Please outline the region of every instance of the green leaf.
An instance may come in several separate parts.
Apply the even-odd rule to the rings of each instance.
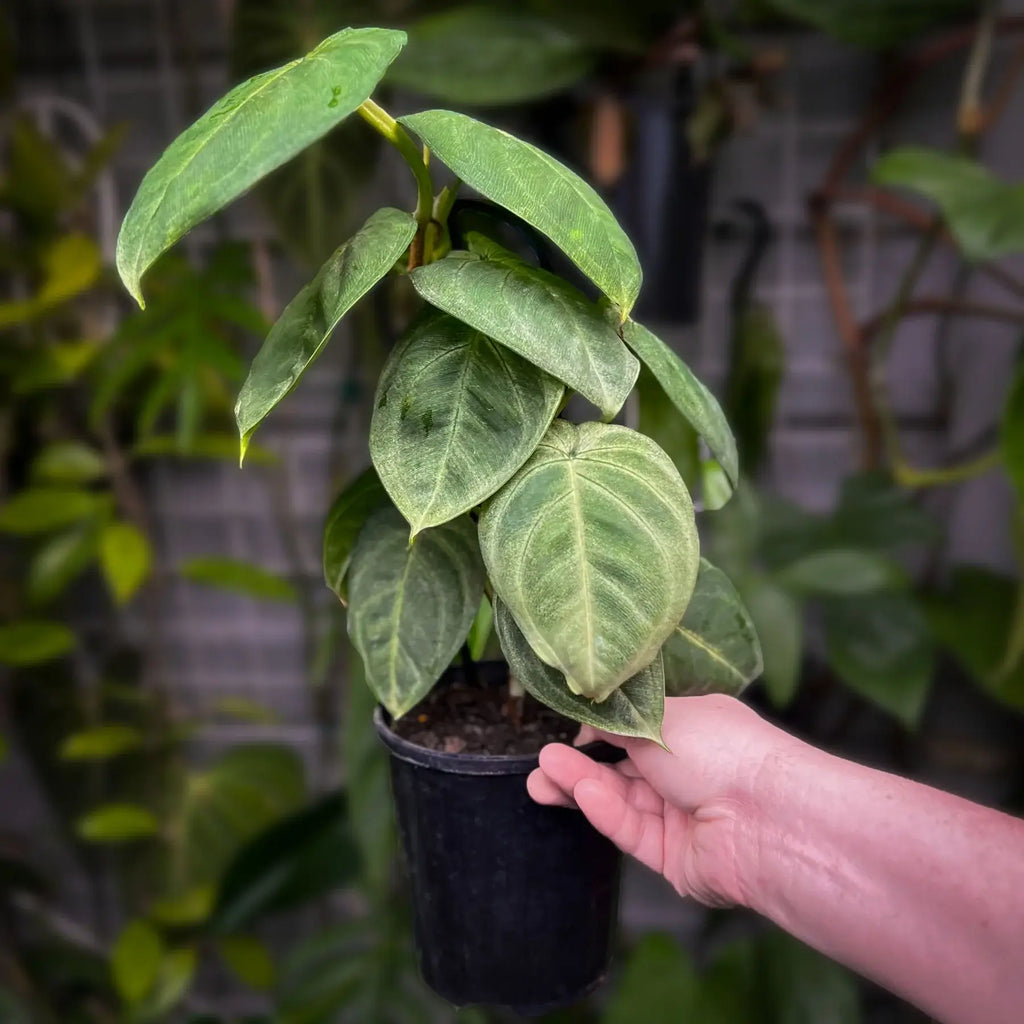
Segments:
[[[1018,501],[1024,501],[1024,363],[1017,367],[1007,398],[1001,420],[1000,443],[1006,473],[1017,493]]]
[[[325,526],[323,546],[323,570],[326,583],[343,604],[347,604],[347,590],[346,579],[357,537],[365,522],[374,511],[388,504],[388,497],[374,467],[370,466],[341,491],[329,510]]]
[[[59,757],[64,760],[87,761],[106,760],[132,750],[138,749],[143,743],[143,736],[139,730],[129,725],[117,723],[109,723],[75,733],[67,737],[60,746]]]
[[[222,934],[248,927],[267,914],[278,913],[312,901],[325,899],[329,893],[356,880],[360,866],[360,855],[352,834],[344,795],[334,794],[277,822],[258,834],[237,852],[227,867],[219,884],[210,929]]]
[[[693,1015],[700,992],[700,982],[690,957],[675,939],[667,935],[652,934],[644,937],[628,959],[622,980],[615,991],[601,1020],[601,1024],[636,1024],[639,1020],[649,1024],[673,1024],[686,1021],[698,1022]]]
[[[800,605],[787,592],[767,579],[759,576],[744,581],[741,593],[761,644],[763,660],[763,680],[770,699],[775,706],[781,708],[787,706],[795,694],[799,684],[802,665],[803,622]]]
[[[411,526],[412,534],[451,520],[479,505],[504,485],[534,451],[558,410],[565,389],[557,380],[473,328],[445,314],[429,310],[394,349],[383,370],[377,387],[369,439],[371,455],[383,486]]]
[[[118,606],[127,603],[149,576],[152,564],[152,552],[148,538],[129,522],[113,522],[104,527],[100,539],[100,564],[108,586]]]
[[[839,546],[869,548],[887,551],[898,550],[905,546],[935,540],[939,535],[937,524],[928,514],[915,504],[910,493],[896,486],[885,473],[864,473],[846,478],[842,483],[839,501],[830,526],[833,542]]]
[[[761,986],[759,1005],[774,1007],[776,1024],[861,1024],[860,993],[856,979],[847,969],[781,931],[774,929],[757,943]]]
[[[557,419],[533,456],[489,504],[480,518],[480,542],[490,579],[540,659],[563,673],[572,692],[600,701],[651,662],[682,616],[696,581],[699,559],[697,534],[690,497],[672,462],[650,439],[623,427],[590,423],[578,426]]]
[[[216,944],[222,958],[237,978],[246,986],[257,991],[267,991],[274,987],[276,980],[276,969],[269,950],[266,945],[254,937],[245,935],[234,935],[221,938]]]
[[[599,409],[608,421],[619,412],[635,382],[640,367],[597,306],[561,278],[533,267],[496,246],[486,255],[458,252],[412,272],[413,285],[424,299],[496,341],[575,390]]]
[[[873,180],[878,184],[908,188],[936,203],[966,258],[972,261],[988,261],[1024,249],[1024,185],[1004,182],[975,160],[924,148],[907,146],[892,150],[877,161],[872,172]]]
[[[74,633],[61,623],[41,620],[20,620],[0,626],[0,664],[18,667],[29,666],[51,661],[64,655],[74,647],[76,641]]]
[[[0,508],[0,532],[24,536],[36,535],[53,531],[95,514],[108,502],[105,496],[85,490],[57,488],[31,488],[18,493]]]
[[[323,349],[340,320],[393,266],[408,246],[416,232],[416,220],[407,213],[396,209],[384,208],[374,213],[354,236],[337,249],[312,280],[288,305],[271,330],[254,360],[237,400],[235,414],[241,440],[243,457],[251,435],[266,416],[291,391]]]
[[[473,523],[467,516],[420,533],[410,542],[407,522],[390,506],[375,512],[361,531],[352,557],[349,585],[351,605],[348,620],[349,636],[362,657],[368,685],[394,718],[401,716],[422,699],[444,672],[466,637],[484,591],[484,572]]]
[[[175,896],[158,900],[150,907],[149,914],[151,919],[168,927],[177,928],[199,925],[205,922],[211,911],[215,894],[212,886],[197,886]]]
[[[171,434],[150,435],[138,441],[132,448],[132,455],[138,458],[165,456],[194,459],[231,460],[236,461],[239,455],[239,440],[235,433],[216,433],[208,432],[193,437],[190,444],[183,447],[179,438]],[[279,462],[278,457],[268,449],[250,443],[246,449],[246,458],[249,464],[271,465]]]
[[[476,662],[482,659],[490,639],[494,620],[494,610],[491,603],[485,594],[481,599],[477,613],[470,628],[467,638],[467,645],[470,657]]]
[[[159,822],[150,811],[138,805],[123,803],[112,803],[100,807],[79,819],[76,826],[76,831],[81,838],[94,843],[122,843],[155,836],[159,831]]]
[[[584,696],[572,693],[563,674],[542,662],[533,651],[509,610],[499,599],[495,600],[495,624],[501,646],[513,676],[533,697],[568,718],[620,735],[646,738],[662,743],[661,728],[664,709],[665,679],[661,656],[657,654],[653,662],[621,685],[603,702],[597,703]]]
[[[71,484],[86,483],[100,478],[107,473],[106,463],[102,455],[92,447],[80,441],[67,441],[52,444],[43,449],[33,462],[32,475],[34,479],[61,484]]]
[[[259,600],[290,602],[296,599],[294,587],[286,580],[260,567],[247,562],[215,556],[193,558],[179,567],[183,577],[193,582],[241,594]]]
[[[166,954],[162,961],[153,993],[139,1013],[145,1021],[160,1021],[181,1002],[192,983],[198,964],[198,954],[194,947],[181,947]]]
[[[780,13],[809,24],[840,40],[864,47],[880,49],[903,44],[928,29],[953,19],[970,17],[977,10],[977,0],[767,0],[768,6]]]
[[[120,934],[112,950],[110,963],[111,973],[115,987],[122,1000],[129,1006],[135,1006],[143,1001],[155,985],[164,953],[164,944],[160,934],[144,920],[133,920],[127,924]]]
[[[906,575],[898,565],[884,556],[870,551],[851,549],[832,549],[813,553],[798,559],[776,572],[775,577],[784,588],[804,596],[847,596],[868,594],[906,586]]]
[[[761,674],[763,667],[761,648],[753,622],[734,587],[725,574],[702,558],[695,588],[684,615],[662,648],[667,693],[672,696],[696,695],[715,692],[736,695]]]
[[[833,598],[823,602],[822,608],[827,657],[830,665],[842,681],[856,692],[897,717],[909,728],[915,728],[926,700],[934,669],[934,651],[926,620],[920,608],[906,594],[880,593],[858,598]]]
[[[85,570],[98,554],[99,532],[95,523],[87,523],[49,538],[33,555],[26,581],[27,591],[30,602],[35,608],[45,605],[53,600]]]
[[[424,17],[409,28],[409,45],[387,72],[387,82],[416,93],[425,94],[455,105],[484,105],[517,104],[558,92],[586,75],[593,60],[578,40],[547,21],[525,11],[496,10],[488,6],[469,5]]]
[[[487,198],[508,209],[551,239],[618,308],[621,318],[626,318],[639,293],[642,275],[634,247],[600,196],[573,172],[543,151],[505,132],[458,113],[444,110],[432,110],[401,118],[402,123],[416,133],[440,161],[447,165],[458,177]]]
[[[142,275],[157,257],[193,227],[251,188],[256,182],[310,145],[354,111],[370,94],[404,44],[405,34],[396,30],[348,28],[329,36],[304,58],[256,76],[234,88],[173,142],[145,177],[122,225],[117,245],[117,267],[128,291],[143,305],[140,284]]]
[[[226,695],[213,700],[208,707],[209,712],[216,715],[255,725],[281,725],[280,716],[272,709],[256,701],[240,696]]]
[[[701,481],[701,466],[699,436],[689,423],[681,419],[675,406],[647,367],[642,364],[636,385],[638,411],[637,430],[653,440],[669,455],[690,491],[697,491]]]
[[[710,451],[719,462],[733,486],[737,484],[739,476],[738,458],[735,440],[717,400],[675,353],[665,343],[646,328],[630,319],[622,326],[624,340],[650,370],[686,421],[702,436]]]

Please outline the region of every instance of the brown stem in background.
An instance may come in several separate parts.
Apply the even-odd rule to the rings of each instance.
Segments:
[[[1013,310],[981,303],[951,299],[935,296],[922,296],[907,302],[902,309],[902,318],[927,315],[958,316],[999,321],[1024,327],[1024,310]],[[858,330],[863,342],[869,346],[886,321],[888,311],[883,311],[860,323]]]

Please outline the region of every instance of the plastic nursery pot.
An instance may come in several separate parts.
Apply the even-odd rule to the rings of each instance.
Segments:
[[[575,810],[537,806],[526,793],[526,776],[538,765],[538,756],[451,754],[429,750],[406,741],[391,730],[385,710],[377,708],[374,725],[390,752],[391,774],[400,834],[412,888],[417,951],[422,977],[433,990],[457,1006],[476,1004],[505,1006],[522,1015],[535,1015],[574,1003],[600,984],[608,970],[617,915],[620,867],[620,852]],[[498,685],[507,678],[507,666],[495,663],[476,666],[487,685]],[[623,756],[619,750],[601,742],[583,748],[595,759],[611,762]]]

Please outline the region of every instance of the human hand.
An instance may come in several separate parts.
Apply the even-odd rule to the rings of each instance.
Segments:
[[[623,850],[665,877],[679,892],[712,906],[747,902],[744,872],[755,861],[762,789],[776,784],[777,774],[799,742],[760,718],[753,710],[731,696],[709,695],[666,699],[662,737],[668,750],[649,740],[618,737],[585,727],[577,743],[599,738],[624,748],[630,757],[614,766],[599,764],[578,750],[562,744],[549,744],[540,753],[540,767],[530,774],[526,785],[532,798],[542,804],[580,808],[593,825]]]

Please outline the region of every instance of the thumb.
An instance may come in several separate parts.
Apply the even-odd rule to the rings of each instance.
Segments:
[[[663,871],[663,844],[664,822],[662,815],[639,810],[626,799],[622,791],[598,779],[584,778],[573,787],[573,800],[595,829],[604,835],[623,851],[657,872]]]
[[[627,745],[627,738],[622,736],[611,733],[590,725],[582,724],[578,734],[573,743],[577,748],[593,742],[602,741],[621,748],[626,749]]]

